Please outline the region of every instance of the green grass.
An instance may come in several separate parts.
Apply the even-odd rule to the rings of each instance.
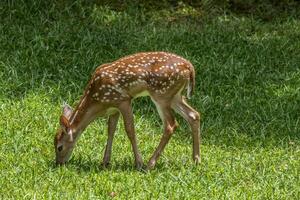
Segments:
[[[0,4],[0,174],[0,199],[62,198],[73,199],[104,199],[108,198],[163,199],[296,199],[300,199],[300,115],[300,19],[296,16],[284,17],[265,22],[254,16],[247,15],[225,14],[211,15],[184,4],[175,9],[147,10],[130,6],[126,9],[114,10],[109,7],[90,3],[86,4],[79,2],[49,4],[37,1],[31,4],[6,2]],[[54,148],[53,143],[63,100],[74,106],[78,101],[89,78],[96,66],[135,52],[161,50],[174,52],[190,60],[196,68],[196,91],[190,103],[201,113],[202,147],[202,163],[196,167],[192,162],[192,141],[188,125],[177,116],[180,126],[167,146],[155,169],[147,173],[138,172],[134,167],[131,146],[120,122],[113,146],[112,163],[110,169],[103,169],[100,165],[106,140],[106,119],[100,119],[89,126],[80,139],[68,165],[61,167],[54,166]],[[137,99],[134,104],[135,118],[135,126],[138,134],[139,146],[145,162],[149,159],[158,143],[162,133],[161,124],[154,106],[148,98]]]

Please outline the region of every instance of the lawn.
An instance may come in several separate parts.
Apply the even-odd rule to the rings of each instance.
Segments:
[[[300,17],[295,14],[279,16],[266,20],[259,16],[222,11],[217,9],[212,13],[181,3],[175,8],[147,9],[130,5],[121,7],[90,3],[61,1],[51,4],[46,1],[33,1],[29,3],[8,1],[0,3],[0,182],[0,199],[105,199],[109,198],[122,199],[228,199],[300,199]],[[172,137],[155,169],[147,173],[137,171],[134,167],[134,161],[130,143],[124,131],[123,123],[119,123],[113,146],[111,166],[107,169],[100,166],[106,142],[106,118],[98,119],[89,126],[82,135],[68,164],[61,167],[55,166],[53,141],[57,128],[62,105],[64,100],[74,107],[78,102],[83,90],[95,68],[99,65],[137,51],[170,51],[186,58],[194,64],[196,72],[196,90],[189,103],[201,113],[202,150],[202,163],[196,167],[192,161],[192,137],[187,123],[178,116],[179,128]],[[154,105],[149,98],[141,98],[134,101],[135,125],[140,149],[145,163],[150,157],[162,136],[162,126]]]

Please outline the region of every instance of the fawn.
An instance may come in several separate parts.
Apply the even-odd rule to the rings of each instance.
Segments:
[[[185,98],[181,93],[185,88],[187,91],[187,97],[190,98],[195,85],[195,72],[192,64],[185,59],[174,54],[165,52],[142,52],[121,58],[113,62],[105,64],[97,67],[88,84],[80,101],[74,110],[68,105],[64,106],[62,115],[60,117],[60,127],[54,139],[57,164],[63,164],[68,161],[77,140],[84,129],[97,117],[108,115],[108,137],[102,164],[106,167],[110,161],[113,139],[120,114],[123,116],[125,130],[131,143],[135,159],[135,164],[137,168],[141,168],[144,164],[137,145],[131,101],[135,98],[141,96],[150,96],[156,106],[164,126],[164,132],[159,144],[148,163],[147,169],[152,169],[155,165],[159,157],[177,126],[177,125],[172,109],[180,114],[189,124],[192,130],[193,146],[193,158],[196,163],[200,163],[200,117],[199,113],[186,103]]]

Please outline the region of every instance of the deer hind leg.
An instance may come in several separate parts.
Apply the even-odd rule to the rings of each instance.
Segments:
[[[172,110],[169,104],[169,102],[163,101],[165,102],[161,102],[153,100],[156,106],[160,116],[163,122],[164,128],[164,132],[159,144],[156,149],[149,161],[147,167],[147,169],[153,169],[159,157],[164,149],[166,145],[169,141],[173,133],[177,126],[175,118],[172,112]]]
[[[103,166],[106,167],[108,166],[110,161],[112,149],[112,145],[115,131],[116,131],[116,129],[120,114],[118,111],[117,113],[110,115],[108,121],[108,137],[107,142],[103,159]]]
[[[134,125],[134,121],[132,109],[131,105],[131,101],[129,100],[130,101],[123,102],[120,104],[119,109],[123,117],[124,122],[125,130],[129,139],[131,143],[135,158],[135,164],[138,169],[141,169],[143,166],[143,162],[142,158],[138,149],[137,142]]]
[[[174,110],[179,114],[188,122],[190,126],[192,131],[193,143],[193,159],[195,163],[200,163],[201,160],[200,155],[200,114],[185,102],[184,98],[179,94],[177,94],[173,100],[171,105]]]

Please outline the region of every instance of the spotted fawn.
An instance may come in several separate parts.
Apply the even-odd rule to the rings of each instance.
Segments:
[[[164,131],[160,142],[147,165],[147,169],[152,169],[155,165],[159,157],[177,126],[177,125],[172,109],[183,117],[189,124],[192,130],[193,146],[193,158],[196,163],[200,163],[200,114],[188,105],[184,97],[181,93],[185,90],[187,91],[187,97],[190,98],[195,85],[195,72],[193,66],[190,62],[183,58],[174,54],[165,52],[143,52],[124,57],[112,62],[97,67],[88,84],[80,101],[74,110],[66,104],[63,108],[63,112],[60,118],[60,127],[55,137],[55,141],[56,163],[63,164],[68,161],[76,142],[83,131],[94,119],[100,116],[108,116],[108,137],[102,164],[106,167],[110,161],[113,139],[120,114],[122,115],[126,132],[131,143],[135,159],[135,166],[141,168],[144,164],[137,145],[131,101],[135,98],[142,96],[150,96],[156,106],[164,127]]]

